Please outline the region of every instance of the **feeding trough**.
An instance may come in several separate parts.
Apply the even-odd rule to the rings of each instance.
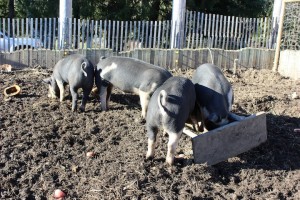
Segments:
[[[4,95],[7,97],[9,97],[17,95],[20,93],[21,89],[18,85],[11,85],[13,86],[6,87],[4,90]]]
[[[266,115],[264,112],[262,112],[245,118],[244,120],[231,123],[213,130],[198,135],[190,130],[185,128],[182,133],[184,133],[192,138],[192,144],[194,160],[195,163],[206,163],[209,165],[213,165],[228,159],[228,158],[236,156],[253,148],[258,146],[267,140]]]

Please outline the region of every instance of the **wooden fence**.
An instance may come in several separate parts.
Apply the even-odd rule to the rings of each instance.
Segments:
[[[38,39],[42,42],[43,46],[38,48],[44,49],[59,50],[68,50],[96,48],[101,49],[106,48],[111,49],[115,52],[121,52],[141,48],[152,48],[169,49],[170,47],[172,21],[168,20],[160,21],[124,21],[102,20],[76,19],[69,18],[65,24],[66,30],[62,36],[59,36],[60,22],[59,18],[46,18],[9,19],[4,18],[0,20],[0,32],[4,32],[8,36],[15,39],[22,38]],[[259,48],[273,49],[277,33],[277,30],[272,28],[276,20],[268,18],[246,18],[213,14],[208,14],[191,11],[187,11],[186,15],[184,36],[185,40],[184,47],[189,49],[208,48],[218,48],[228,50],[234,50],[248,47]],[[0,43],[9,43],[9,46],[14,45],[20,40],[9,40],[5,41],[3,37],[0,37]],[[16,49],[23,49],[30,46],[30,44],[16,46]],[[3,50],[8,52],[8,48]]]
[[[51,68],[56,64],[58,60],[69,54],[79,53],[87,56],[93,64],[96,64],[101,56],[117,56],[132,57],[169,69],[180,69],[184,70],[190,68],[195,68],[204,63],[213,63],[224,69],[234,70],[234,66],[241,68],[272,69],[275,52],[275,50],[269,49],[246,48],[238,50],[208,49],[209,48],[201,49],[164,49],[143,48],[139,49],[123,52],[113,52],[112,49],[82,49],[61,51],[41,49],[42,50],[21,50],[11,53],[0,53],[0,64],[10,64],[16,68],[20,68],[30,66],[34,67],[38,65],[44,67]]]

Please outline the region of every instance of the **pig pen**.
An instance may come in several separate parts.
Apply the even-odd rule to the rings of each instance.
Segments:
[[[40,81],[51,74],[51,70],[38,67],[12,71],[11,73],[0,73],[0,147],[1,151],[0,168],[0,199],[53,199],[52,195],[55,189],[62,189],[66,195],[65,199],[252,199],[300,199],[300,133],[295,130],[300,127],[300,99],[296,96],[300,94],[300,83],[283,77],[269,70],[257,70],[253,69],[241,70],[235,75],[228,71],[223,72],[232,84],[235,94],[234,112],[246,115],[263,111],[267,113],[267,126],[268,138],[266,142],[251,150],[212,166],[193,163],[192,147],[191,138],[183,134],[180,140],[174,166],[170,167],[165,164],[168,137],[159,132],[157,140],[156,154],[154,160],[144,160],[147,148],[147,138],[144,123],[140,118],[141,111],[138,95],[125,94],[114,88],[111,100],[111,109],[107,112],[101,112],[96,98],[91,95],[91,99],[87,104],[85,113],[71,113],[71,100],[67,99],[62,103],[47,97],[48,87]],[[4,98],[3,89],[17,83],[21,88],[21,94],[8,98]],[[190,69],[186,71],[173,71],[173,75],[179,75],[190,78],[194,70]],[[94,157],[87,157],[86,152],[94,152]]]

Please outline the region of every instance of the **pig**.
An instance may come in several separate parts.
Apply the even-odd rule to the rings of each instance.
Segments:
[[[167,133],[169,137],[167,154],[166,158],[166,162],[171,166],[174,162],[175,151],[182,133],[186,122],[190,117],[193,118],[194,107],[196,103],[196,96],[195,89],[194,85],[191,80],[183,77],[174,76],[165,81],[153,94],[150,100],[147,114],[146,119],[146,127],[148,138],[148,148],[146,156],[146,159],[152,158],[154,155],[154,151],[157,132],[160,127]]]
[[[90,93],[94,84],[95,69],[93,65],[85,56],[77,54],[73,54],[66,57],[58,61],[53,70],[53,74],[48,78],[42,80],[49,85],[49,90],[48,97],[53,98],[60,98],[61,103],[64,99],[65,85],[69,83],[70,92],[72,96],[72,110],[73,112],[77,110],[77,106],[78,94],[77,92],[79,88],[82,88],[83,92],[82,102],[80,108],[81,111],[85,111],[85,107]],[[99,84],[96,86],[100,88]]]
[[[96,82],[102,80],[102,83],[99,96],[100,95],[101,108],[104,112],[108,109],[108,105],[111,94],[112,88],[116,87],[126,93],[133,93],[139,95],[142,110],[141,117],[145,118],[147,110],[149,100],[154,91],[168,79],[173,75],[169,71],[165,69],[137,59],[132,58],[120,57],[101,57],[97,65],[96,72],[101,75],[95,78]]]
[[[231,113],[234,96],[232,87],[218,66],[211,64],[207,63],[199,66],[194,72],[192,77],[192,81],[195,86],[197,107],[200,109],[200,119],[197,120],[201,122],[200,129],[211,130],[227,124],[231,121],[229,120],[239,121],[245,118]]]

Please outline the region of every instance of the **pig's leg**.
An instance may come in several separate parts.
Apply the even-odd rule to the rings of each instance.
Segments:
[[[101,86],[100,95],[101,109],[104,111],[108,110],[107,109],[107,86]]]
[[[147,127],[148,143],[148,150],[146,155],[146,159],[153,158],[154,156],[155,145],[156,137],[158,130],[158,128],[156,127]]]
[[[58,86],[60,91],[60,101],[61,103],[64,99],[64,96],[65,90],[63,82],[59,80],[56,80]]]
[[[112,91],[113,87],[113,85],[111,84],[109,85],[108,85],[107,89],[106,104],[107,108],[109,108],[109,103]]]
[[[73,112],[77,110],[77,106],[78,96],[77,89],[73,88],[70,87],[70,91],[72,96],[72,110]]]
[[[177,133],[169,132],[168,131],[169,136],[168,149],[166,158],[166,162],[170,165],[172,165],[174,163],[174,159],[177,146],[182,133],[182,129],[181,131]]]
[[[144,118],[145,119],[148,106],[150,98],[150,96],[148,92],[145,92],[140,90],[139,93],[140,99],[142,110],[142,115],[141,113],[142,118]]]
[[[82,101],[81,105],[79,109],[80,109],[80,111],[84,112],[85,111],[85,107],[89,97],[90,91],[91,93],[91,88],[86,88],[84,89],[83,90],[83,94]]]

